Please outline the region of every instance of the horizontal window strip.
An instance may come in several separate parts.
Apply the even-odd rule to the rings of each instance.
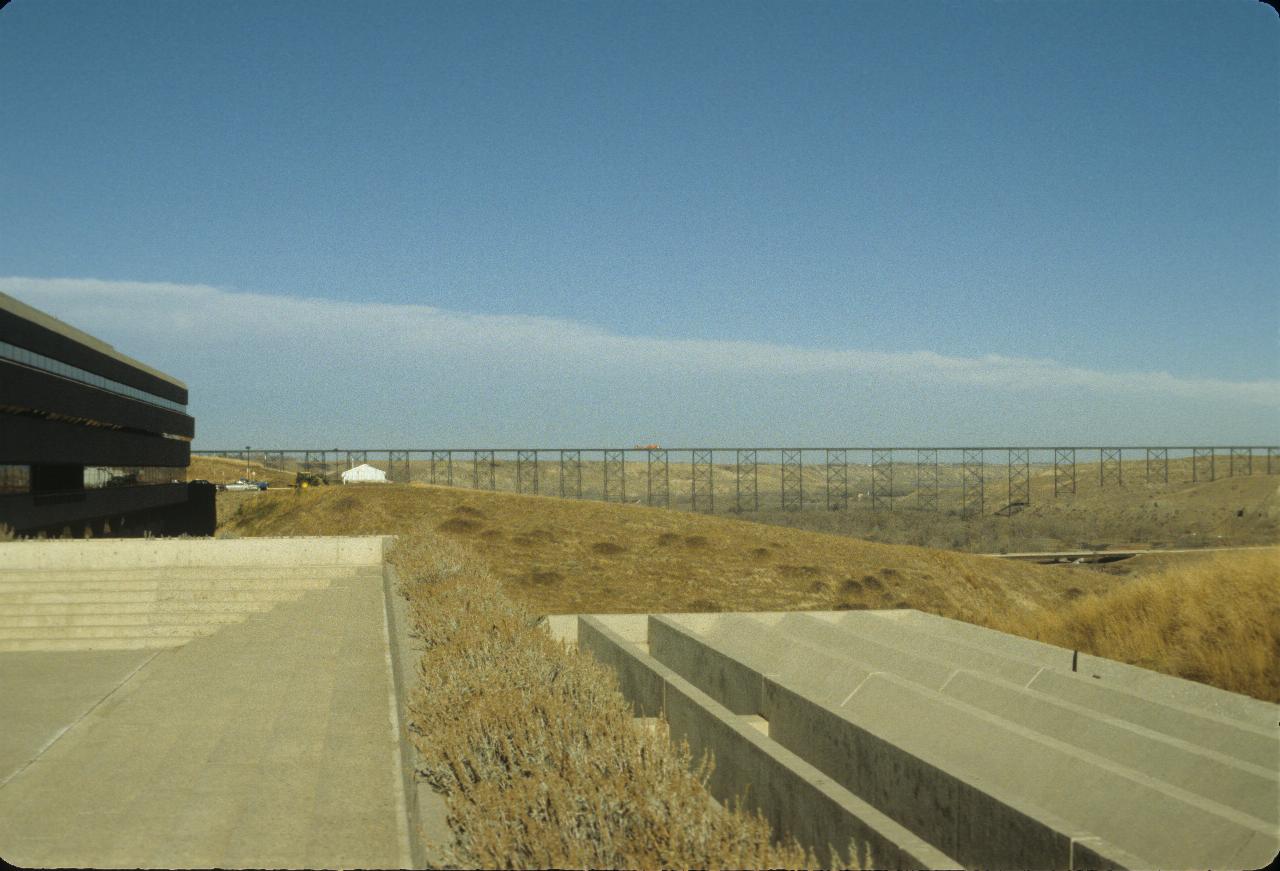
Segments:
[[[80,368],[4,341],[0,340],[0,359],[7,360],[109,392],[177,412],[186,413],[185,405]]]

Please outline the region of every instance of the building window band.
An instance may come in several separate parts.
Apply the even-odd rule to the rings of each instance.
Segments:
[[[185,405],[105,377],[4,341],[0,340],[0,359],[10,361],[106,391],[180,413],[187,413]]]

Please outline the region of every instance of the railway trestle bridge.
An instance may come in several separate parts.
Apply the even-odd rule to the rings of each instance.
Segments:
[[[705,512],[845,510],[856,502],[875,511],[906,509],[976,516],[988,513],[1013,514],[1037,500],[1067,498],[1086,490],[1117,491],[1136,486],[1160,488],[1185,483],[1211,482],[1226,477],[1280,474],[1280,446],[907,447],[665,448],[651,445],[632,448],[257,449],[191,451],[193,455],[233,459],[289,474],[299,472],[332,476],[363,462],[380,467],[392,481],[640,504]]]

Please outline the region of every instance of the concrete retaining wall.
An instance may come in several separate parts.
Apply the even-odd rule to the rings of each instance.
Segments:
[[[624,694],[635,703],[637,716],[666,716],[672,740],[686,740],[696,761],[709,751],[717,762],[707,788],[723,803],[741,799],[746,807],[761,812],[776,832],[786,832],[814,851],[820,860],[839,867],[888,868],[954,868],[958,863],[830,779],[823,772],[777,744],[757,728],[645,653],[640,643],[632,642],[598,617],[582,617],[578,629],[578,645],[612,667],[618,675]]]

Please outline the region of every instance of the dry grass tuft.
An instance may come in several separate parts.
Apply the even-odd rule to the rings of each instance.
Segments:
[[[479,528],[480,524],[476,521],[463,517],[453,517],[441,523],[436,527],[437,531],[444,532],[464,533],[473,531]]]
[[[572,653],[538,627],[531,611],[505,595],[502,584],[454,543],[417,536],[401,540],[392,557],[406,582],[413,619],[426,649],[419,668],[420,682],[410,701],[411,727],[422,758],[420,776],[450,796],[450,823],[457,837],[458,862],[475,867],[610,867],[614,868],[813,867],[815,859],[793,842],[777,846],[764,819],[715,804],[704,789],[710,761],[691,771],[688,748],[638,726],[610,671],[587,656]]]
[[[994,615],[980,622],[996,629],[1193,680],[1272,702],[1280,702],[1280,549],[1215,554],[1190,563],[1172,565],[1100,595],[1086,595],[1076,588],[1068,588],[1062,597],[1070,604],[1011,615]]]

